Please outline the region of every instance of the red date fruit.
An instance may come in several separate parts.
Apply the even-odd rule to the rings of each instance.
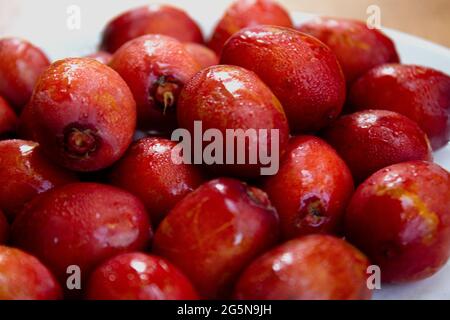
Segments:
[[[105,51],[99,51],[92,54],[86,56],[87,58],[91,58],[96,60],[104,64],[109,64],[112,58],[112,54],[109,53]]]
[[[264,189],[275,207],[279,215],[282,234],[284,238],[288,239],[312,233],[339,233],[342,228],[343,215],[353,192],[353,182],[351,174],[345,163],[330,146],[320,139],[312,136],[299,136],[291,139],[288,149],[281,162],[279,172],[275,175],[270,177],[266,180]]]
[[[219,63],[219,58],[214,51],[203,45],[197,43],[193,43],[191,42],[189,43],[185,43],[184,46],[187,52],[191,54],[201,67],[202,68],[206,68],[211,66],[216,65]]]
[[[350,203],[345,220],[347,238],[369,256],[372,262],[381,268],[381,281],[386,282],[404,282],[422,279],[430,276],[437,272],[448,260],[450,253],[450,176],[448,172],[435,164],[421,161],[416,161],[392,165],[377,172],[364,182],[357,190]]]
[[[141,253],[124,253],[108,260],[95,269],[90,278],[87,291],[87,298],[93,300],[197,300],[198,296],[190,282],[179,270],[167,261],[159,257],[148,255]]]
[[[17,134],[19,138],[26,140],[37,141],[36,136],[34,132],[33,127],[35,120],[33,116],[32,109],[30,105],[26,105],[23,109],[21,113],[18,121],[18,125]]]
[[[350,169],[355,179],[358,183],[362,182],[372,174],[381,169],[390,165],[402,162],[418,160],[432,161],[432,150],[426,135],[415,122],[404,116],[394,112],[381,110],[367,110],[342,117],[328,127],[324,134],[325,138],[337,151],[346,162]]]
[[[0,244],[5,243],[7,241],[9,233],[9,226],[8,222],[5,217],[1,210],[0,211]]]
[[[41,50],[25,40],[13,38],[0,39],[0,95],[4,97],[17,111],[20,111],[30,99],[36,81],[39,76],[50,64],[49,60]]]
[[[271,0],[237,0],[229,7],[215,28],[214,32],[208,46],[219,55],[226,41],[235,33],[246,27],[261,25],[272,25],[293,28],[293,24],[288,12],[278,4]]]
[[[187,13],[180,9],[166,5],[157,5],[153,4],[130,10],[118,16],[109,23],[103,33],[101,46],[101,50],[113,53],[128,41],[147,34],[159,34],[169,36],[184,42],[192,42],[203,43],[203,37],[200,29],[196,23]]]
[[[433,149],[437,149],[443,146],[449,141],[450,133],[450,122],[449,118],[450,104],[450,77],[445,74],[433,69],[419,66],[392,64],[375,67],[354,83],[350,91],[349,102],[354,110],[381,109],[397,112],[404,115],[417,122],[424,132],[428,135]]]
[[[33,128],[33,133],[47,155],[63,166],[76,171],[96,171],[109,166],[121,157],[131,143],[136,124],[136,108],[131,91],[123,80],[115,71],[103,64],[93,59],[85,58],[70,58],[55,62],[42,74],[38,81],[30,102],[30,117],[34,119]]]
[[[18,125],[18,119],[15,113],[11,108],[7,102],[0,95],[0,139],[3,137],[7,137],[12,134],[15,133]]]
[[[301,25],[298,30],[315,37],[330,47],[337,57],[343,70],[348,84],[354,81],[372,68],[385,63],[398,63],[400,60],[394,44],[392,40],[377,29],[369,29],[365,22],[355,20],[339,18],[325,18],[321,17]]]
[[[129,42],[119,49],[113,56],[110,66],[118,72],[127,83],[132,91],[137,104],[138,124],[141,129],[168,130],[176,128],[176,108],[179,94],[185,84],[200,68],[197,62],[185,49],[182,43],[172,38],[158,35],[149,35],[140,37]]]
[[[266,194],[260,190],[246,185],[236,180],[223,178],[206,183],[180,201],[164,220],[156,231],[153,249],[155,253],[166,258],[182,270],[191,280],[201,295],[206,298],[225,298],[230,293],[234,282],[240,273],[253,259],[276,243],[278,236],[278,219],[275,209],[271,206]]]
[[[144,138],[134,143],[130,148],[125,155],[113,169],[111,175],[111,180],[113,184],[126,190],[139,197],[145,205],[147,210],[152,217],[152,221],[156,226],[179,201],[203,183],[203,178],[201,173],[195,165],[183,164],[176,164],[172,161],[171,156],[173,150],[177,143],[163,138]]]
[[[125,191],[110,186],[93,183],[74,183],[51,190],[33,199],[17,217],[12,226],[12,243],[35,255],[51,269],[62,283],[66,283],[67,273],[67,268],[72,265],[80,267],[82,279],[85,280],[96,265],[117,254],[132,251],[143,250],[148,246],[152,233],[147,212],[141,202],[134,196]]]
[[[241,66],[256,73],[271,89],[280,101],[286,113],[290,126],[291,131],[295,133],[315,131],[325,127],[341,113],[346,94],[345,81],[342,71],[335,55],[330,49],[318,40],[310,36],[288,28],[269,26],[258,26],[244,29],[232,36],[227,42],[222,51],[221,63]]]
[[[255,136],[251,138],[252,144],[246,142],[245,149],[245,164],[238,164],[238,157],[242,151],[238,149],[238,138],[234,137],[234,159],[233,164],[213,164],[214,169],[227,174],[242,177],[256,177],[260,175],[260,169],[264,166],[258,156],[254,164],[250,163],[250,151],[257,151],[257,146],[261,145],[269,154],[273,145],[278,143],[279,153],[283,153],[286,147],[289,135],[289,129],[285,114],[278,100],[269,89],[254,73],[235,66],[218,65],[203,70],[196,74],[186,85],[181,94],[177,111],[178,122],[180,126],[187,129],[194,135],[194,121],[202,121],[202,130],[217,129],[226,137],[227,129],[255,130]],[[224,137],[224,148],[223,153],[224,157],[233,146],[228,144]],[[260,129],[266,130],[267,136],[266,142],[259,134]],[[278,130],[278,139],[272,135],[272,130]]]
[[[0,300],[56,300],[62,298],[62,291],[59,285],[53,276],[45,266],[41,264],[38,259],[20,250],[4,246],[0,246]]]
[[[292,240],[270,251],[252,263],[241,276],[237,284],[234,295],[236,299],[245,300],[359,300],[371,298],[371,292],[367,286],[367,270],[369,263],[366,257],[356,249],[343,240],[325,235],[310,235]]]
[[[24,205],[39,194],[47,191],[55,187],[77,181],[75,175],[49,162],[43,155],[40,145],[32,141],[16,140],[5,140],[0,142],[0,207],[11,222],[22,209]]]

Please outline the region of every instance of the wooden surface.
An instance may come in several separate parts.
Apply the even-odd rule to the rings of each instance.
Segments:
[[[291,10],[297,10],[307,12],[318,13],[322,15],[348,17],[366,20],[367,16],[366,11],[369,5],[376,5],[380,7],[381,11],[381,21],[383,26],[393,28],[422,37],[445,46],[450,47],[450,0],[279,0],[284,6]]]

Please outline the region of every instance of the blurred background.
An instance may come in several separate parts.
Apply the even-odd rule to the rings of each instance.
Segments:
[[[45,49],[50,56],[54,59],[70,55],[86,54],[94,51],[101,31],[107,22],[115,15],[127,9],[150,3],[168,3],[184,8],[198,21],[207,32],[211,32],[212,27],[232,0],[86,0],[0,0],[0,37],[7,36],[19,36],[30,40]],[[320,15],[350,17],[366,20],[368,15],[366,11],[369,5],[378,5],[381,11],[381,22],[383,26],[396,29],[418,36],[450,48],[450,0],[277,0],[291,11],[299,11],[303,13],[315,13]],[[67,20],[71,12],[72,5],[80,9],[81,17],[81,28],[72,30],[67,27]]]

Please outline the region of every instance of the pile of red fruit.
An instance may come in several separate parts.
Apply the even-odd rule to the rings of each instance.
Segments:
[[[358,21],[322,18],[295,28],[288,13],[272,0],[245,0],[234,3],[221,18],[209,42],[205,42],[199,27],[184,11],[170,6],[146,6],[126,12],[111,21],[104,30],[99,52],[86,57],[69,58],[51,63],[41,50],[26,41],[12,38],[0,39],[0,269],[0,299],[244,299],[370,299],[372,292],[367,283],[370,265],[380,266],[382,283],[397,283],[419,280],[435,274],[450,257],[450,173],[432,162],[432,151],[447,144],[450,134],[450,76],[426,67],[400,64],[395,45],[386,35]],[[280,168],[274,176],[260,176],[261,164],[176,164],[171,157],[177,143],[168,139],[176,127],[194,131],[194,121],[202,121],[204,129],[278,129]]]

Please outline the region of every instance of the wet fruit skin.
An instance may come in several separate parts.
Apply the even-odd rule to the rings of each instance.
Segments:
[[[5,217],[1,210],[0,211],[0,244],[6,243],[7,240],[9,235],[9,226],[8,222]]]
[[[268,86],[281,102],[289,121],[291,132],[295,133],[316,131],[326,126],[340,114],[344,103],[346,92],[344,76],[334,53],[321,42],[310,36],[288,28],[269,26],[258,26],[244,29],[232,36],[227,42],[222,51],[221,63],[241,66],[256,73]]]
[[[372,262],[381,268],[381,281],[388,283],[408,282],[422,279],[430,276],[437,272],[448,260],[450,252],[450,177],[449,173],[437,165],[432,163],[421,161],[415,161],[392,165],[377,172],[368,179],[358,188],[351,201],[346,214],[345,225],[347,239],[368,255]]]
[[[347,164],[352,172],[353,176],[358,183],[362,182],[372,174],[381,169],[390,165],[402,162],[417,160],[432,161],[433,158],[430,144],[426,135],[415,122],[404,116],[394,112],[382,110],[367,110],[344,116],[328,127],[324,133],[325,138],[337,151]]]
[[[49,60],[41,50],[25,40],[14,38],[5,38],[0,40],[0,95],[6,99],[16,111],[20,111],[30,98],[32,93],[33,88],[38,77],[50,64]]]
[[[253,262],[242,274],[236,286],[233,297],[240,300],[365,300],[371,298],[371,292],[367,287],[367,269],[370,263],[365,256],[355,248],[343,240],[326,235],[310,235],[292,240],[270,251]]]
[[[156,232],[154,241],[153,252],[167,259],[178,267],[193,283],[202,297],[211,299],[218,298],[226,298],[231,291],[234,282],[243,268],[247,266],[252,260],[276,243],[278,236],[278,218],[265,193],[258,189],[250,187],[236,180],[226,178],[222,178],[206,183],[180,201],[176,206],[162,222]]]
[[[101,46],[101,50],[113,53],[128,41],[147,34],[159,34],[172,37],[182,42],[190,42],[203,43],[203,37],[200,29],[196,23],[187,13],[180,9],[166,5],[157,5],[154,4],[130,10],[120,15],[108,23],[103,33]]]
[[[38,81],[29,105],[31,109],[29,117],[34,118],[33,133],[47,155],[61,165],[75,171],[95,171],[108,167],[121,157],[131,143],[136,125],[136,107],[131,91],[121,77],[113,70],[107,66],[93,59],[87,58],[68,58],[54,63],[42,74]]]
[[[62,283],[66,283],[68,266],[75,265],[80,266],[82,281],[86,280],[93,268],[104,260],[121,253],[146,249],[152,236],[152,232],[148,215],[142,203],[134,196],[125,191],[111,186],[94,183],[74,183],[51,190],[33,199],[17,217],[12,226],[12,243],[17,246],[35,255],[50,268]]]
[[[86,56],[88,58],[92,58],[104,64],[108,65],[112,58],[112,54],[105,51],[98,51],[96,52]]]
[[[18,125],[18,119],[15,113],[8,103],[0,96],[0,139],[1,139],[15,133]]]
[[[224,158],[227,153],[227,148],[233,148],[226,143],[226,129],[256,130],[263,129],[267,130],[267,143],[262,144],[270,151],[273,143],[279,143],[279,154],[283,153],[289,137],[289,129],[285,114],[278,100],[270,90],[254,73],[239,67],[234,66],[218,65],[203,70],[198,73],[187,83],[180,96],[177,112],[178,122],[180,126],[187,129],[194,135],[194,121],[202,121],[203,132],[209,129],[218,129],[224,136]],[[256,165],[249,162],[249,145],[246,146],[246,164],[237,164],[237,157],[240,153],[237,149],[237,142],[235,138],[234,164],[214,164],[213,168],[222,175],[227,174],[240,177],[258,177],[261,173],[260,168],[264,166],[258,157]],[[279,137],[278,141],[270,135],[273,129],[278,130]],[[263,142],[257,137],[258,144]]]
[[[187,164],[176,164],[172,161],[171,156],[173,148],[177,145],[177,142],[162,138],[155,137],[153,138],[144,138],[139,140],[132,145],[125,155],[113,168],[111,174],[111,183],[140,197],[151,217],[152,222],[157,225],[175,205],[179,201],[203,183],[204,179],[198,168],[193,165]]]
[[[354,83],[349,94],[349,103],[353,109],[357,111],[368,109],[384,109],[400,113],[417,122],[428,137],[434,150],[445,145],[449,141],[450,131],[449,111],[450,107],[450,77],[442,72],[425,67],[411,65],[385,64],[371,70]]]
[[[117,256],[106,261],[96,268],[92,274],[88,283],[87,298],[93,300],[197,300],[198,296],[194,288],[190,282],[177,268],[167,261],[159,257],[142,253],[126,253]]]
[[[62,298],[62,292],[60,286],[48,269],[36,258],[18,249],[0,245],[0,300],[57,300]]]
[[[179,94],[184,84],[201,68],[194,59],[184,48],[182,43],[172,38],[159,35],[148,35],[140,37],[129,42],[119,49],[113,56],[110,66],[119,73],[129,86],[137,103],[138,125],[140,129],[169,130],[176,127],[176,116],[175,111]]]
[[[39,194],[47,191],[55,187],[78,181],[76,176],[68,171],[53,164],[49,160],[43,156],[41,146],[37,143],[31,141],[19,140],[5,140],[0,142],[0,208],[11,222],[22,209],[24,205]]]
[[[191,54],[201,67],[202,68],[206,68],[215,65],[219,64],[219,58],[216,53],[207,47],[203,45],[197,43],[193,43],[191,42],[189,43],[185,43],[184,46],[187,51]]]
[[[355,20],[339,18],[327,18],[321,17],[301,25],[297,29],[302,32],[315,37],[330,47],[337,57],[343,70],[348,84],[350,84],[372,68],[385,63],[398,63],[400,60],[394,44],[392,40],[377,29],[369,29],[365,22]]]
[[[272,25],[293,28],[293,24],[288,12],[277,3],[271,0],[237,0],[226,11],[217,25],[209,42],[207,45],[219,55],[226,41],[235,33],[244,28],[259,25]]]
[[[313,233],[338,233],[342,232],[343,215],[353,192],[353,182],[351,174],[345,163],[331,147],[321,139],[311,136],[300,136],[291,138],[286,152],[280,163],[280,169],[276,175],[268,177],[264,184],[264,188],[277,211],[280,218],[281,231],[283,238],[288,239]]]

